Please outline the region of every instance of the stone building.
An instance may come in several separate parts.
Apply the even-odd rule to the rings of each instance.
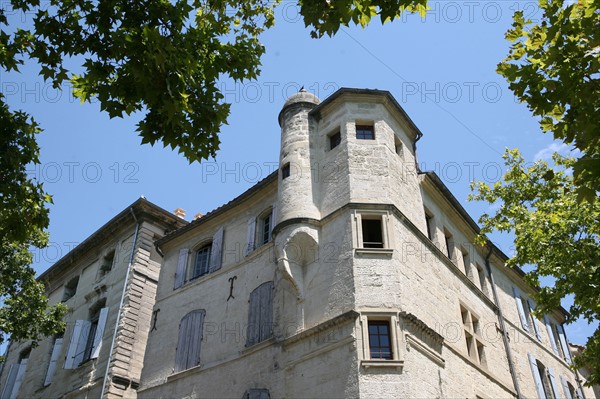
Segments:
[[[322,102],[307,91],[295,94],[286,101],[279,115],[281,145],[279,170],[230,202],[157,241],[162,260],[154,310],[155,318],[148,339],[138,398],[396,397],[528,398],[551,399],[594,398],[592,391],[581,386],[582,378],[570,370],[568,342],[562,326],[567,313],[561,308],[539,320],[532,316],[532,288],[525,283],[522,272],[503,267],[507,258],[496,246],[479,247],[473,244],[478,226],[434,173],[419,171],[416,165],[416,144],[422,134],[388,91],[341,89]]]
[[[64,302],[70,309],[66,319],[67,328],[64,333],[41,341],[37,347],[32,347],[31,342],[11,342],[0,378],[1,399],[28,398],[117,398],[122,397],[135,398],[141,372],[148,331],[151,327],[152,310],[159,272],[160,260],[153,243],[168,232],[183,226],[188,223],[141,197],[121,212],[57,262],[38,278],[46,284],[50,303]]]

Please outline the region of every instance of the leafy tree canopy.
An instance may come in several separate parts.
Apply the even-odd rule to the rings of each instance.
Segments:
[[[506,38],[513,43],[506,59],[498,65],[498,72],[508,80],[511,89],[520,100],[526,103],[533,114],[539,117],[542,131],[553,133],[554,137],[574,146],[581,151],[581,156],[573,163],[574,179],[581,199],[593,200],[600,191],[600,120],[597,113],[600,108],[600,0],[579,0],[575,2],[560,0],[538,0],[543,15],[537,24],[525,19],[522,12],[516,12],[512,29],[507,32]]]
[[[482,227],[478,242],[485,243],[485,235],[494,231],[515,233],[515,253],[506,264],[512,267],[534,266],[526,276],[531,285],[541,288],[534,295],[537,305],[535,312],[540,316],[556,309],[567,295],[573,295],[574,303],[568,308],[571,315],[567,323],[582,317],[590,323],[600,321],[600,200],[597,196],[589,201],[578,202],[578,196],[572,172],[578,161],[554,153],[554,168],[542,161],[527,165],[518,150],[507,150],[504,157],[507,170],[502,180],[490,186],[482,182],[473,183],[470,199],[501,205],[494,214],[483,214],[479,220]],[[600,383],[600,326],[589,338],[583,354],[574,359],[579,367],[585,366],[593,370],[588,383]],[[541,277],[551,277],[554,282],[553,286],[541,286]]]

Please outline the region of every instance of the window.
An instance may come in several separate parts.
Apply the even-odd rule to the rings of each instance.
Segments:
[[[446,253],[447,255],[450,260],[454,260],[454,242],[452,234],[450,233],[446,230],[444,230],[445,243],[446,249]]]
[[[29,357],[31,351],[31,347],[28,347],[20,353],[18,363],[12,364],[9,369],[8,375],[3,388],[1,396],[2,399],[16,399],[23,381]]]
[[[281,169],[281,176],[282,180],[285,179],[290,176],[290,163],[286,163]]]
[[[272,336],[273,320],[273,292],[274,286],[272,281],[264,283],[258,287],[250,294],[249,303],[248,323],[247,328],[247,339],[246,346],[250,346],[266,340]]]
[[[269,390],[267,389],[249,389],[249,390],[245,392],[242,399],[269,399],[270,397]]]
[[[583,399],[579,394],[572,384],[563,376],[560,376],[560,379],[566,399]]]
[[[90,309],[90,320],[76,320],[71,336],[64,366],[65,369],[73,369],[78,367],[87,360],[98,358],[101,349],[108,313],[108,307],[103,307],[106,301],[104,298]]]
[[[76,276],[67,282],[64,287],[64,292],[62,302],[65,302],[71,298],[76,294],[79,280],[79,276]]]
[[[552,368],[547,367],[530,353],[528,353],[528,356],[533,377],[539,399],[558,399],[560,398],[554,373]]]
[[[480,265],[476,263],[475,268],[477,272],[479,281],[479,285],[482,292],[487,295],[488,293],[487,282],[487,278],[486,274],[484,270]]]
[[[390,328],[388,320],[373,320],[368,322],[370,357],[372,359],[393,359],[390,335]]]
[[[464,247],[461,247],[461,252],[464,270],[465,274],[469,279],[473,280],[471,264],[469,253]]]
[[[398,317],[396,312],[382,311],[384,312],[375,312],[361,313],[360,320],[362,339],[362,353],[361,366],[366,367],[401,367],[403,364],[400,354],[400,347],[398,344],[398,339],[401,335],[399,328]]]
[[[201,344],[203,335],[203,324],[205,316],[205,310],[199,309],[190,312],[183,317],[179,325],[178,343],[176,349],[175,364],[174,372],[179,372],[200,365]]]
[[[190,279],[194,279],[209,273],[210,259],[211,252],[212,248],[212,242],[208,244],[201,247],[196,253],[194,265]]]
[[[194,255],[192,262],[188,260],[190,252],[188,248],[180,248],[174,278],[174,289],[181,287],[187,282],[195,279],[206,274],[214,272],[220,269],[222,265],[222,250],[224,235],[224,228],[220,227],[213,236],[212,242],[201,244],[197,250],[193,251]]]
[[[397,138],[399,137],[395,137],[395,151],[398,156],[402,159],[404,154],[404,146],[402,142]]]
[[[515,286],[513,286],[513,291],[521,324],[525,331],[531,334],[535,334],[538,340],[542,341],[541,332],[535,318],[532,313],[535,308],[534,302],[529,298],[527,298],[521,294],[520,290]]]
[[[272,224],[272,212],[269,212],[260,218],[260,227],[259,232],[258,247],[267,243],[271,240]]]
[[[361,125],[357,124],[356,127],[356,137],[357,139],[370,140],[375,140],[374,127],[373,125],[367,125],[363,124]]]
[[[434,219],[432,215],[426,209],[425,212],[425,218],[426,222],[427,234],[428,238],[433,241],[435,236],[435,228]]]
[[[100,265],[99,275],[100,277],[105,275],[112,270],[113,266],[115,262],[115,249],[114,249],[110,251],[102,258],[102,261]]]
[[[341,134],[339,130],[336,131],[336,132],[328,136],[329,142],[329,149],[331,150],[338,146],[341,142]]]
[[[62,348],[63,342],[63,334],[55,335],[50,357],[50,361],[48,367],[44,382],[44,386],[51,385],[56,369],[58,360],[60,356]]]
[[[544,315],[544,321],[546,325],[550,343],[555,354],[569,363],[571,363],[571,358],[568,345],[564,331],[563,327],[561,325],[551,321],[548,315]]]
[[[383,234],[382,229],[382,223],[381,218],[370,218],[362,214],[361,222],[362,228],[362,232],[363,248],[384,248]]]
[[[466,349],[469,358],[479,364],[485,366],[486,364],[485,349],[481,335],[480,319],[476,315],[465,306],[460,305],[461,317],[464,329]]]

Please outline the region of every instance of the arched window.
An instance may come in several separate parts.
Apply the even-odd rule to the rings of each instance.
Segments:
[[[201,343],[203,331],[203,324],[205,316],[205,310],[201,309],[192,311],[185,315],[181,320],[179,327],[179,333],[178,342],[176,350],[175,368],[175,372],[182,371],[196,366],[200,364]]]

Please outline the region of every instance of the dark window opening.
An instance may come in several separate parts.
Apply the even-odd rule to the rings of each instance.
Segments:
[[[64,302],[70,299],[71,298],[76,294],[79,280],[79,276],[73,278],[67,282],[64,287],[64,292],[62,302]]]
[[[212,247],[212,244],[208,244],[199,249],[196,253],[196,256],[194,266],[192,273],[191,279],[194,279],[209,273],[210,255]]]
[[[373,140],[375,139],[374,130],[374,126],[372,125],[356,125],[356,138],[359,139],[369,140]]]
[[[385,359],[389,360],[393,359],[391,347],[389,321],[369,321],[368,324],[369,337],[370,359]]]
[[[430,240],[433,240],[433,224],[432,226],[433,221],[433,217],[426,213],[425,216],[426,221],[427,235]]]
[[[341,142],[341,134],[338,130],[337,132],[329,136],[329,144],[330,150],[338,146]]]
[[[261,228],[260,245],[263,245],[269,242],[271,238],[271,213],[268,213],[261,221]]]
[[[282,179],[284,179],[290,176],[290,164],[288,163],[281,168],[281,175]]]
[[[362,226],[363,248],[384,248],[382,229],[382,223],[381,219],[366,219],[362,218]]]
[[[113,250],[103,257],[102,263],[100,267],[100,274],[103,275],[107,274],[112,268],[113,266],[115,255],[115,251],[113,248]]]

